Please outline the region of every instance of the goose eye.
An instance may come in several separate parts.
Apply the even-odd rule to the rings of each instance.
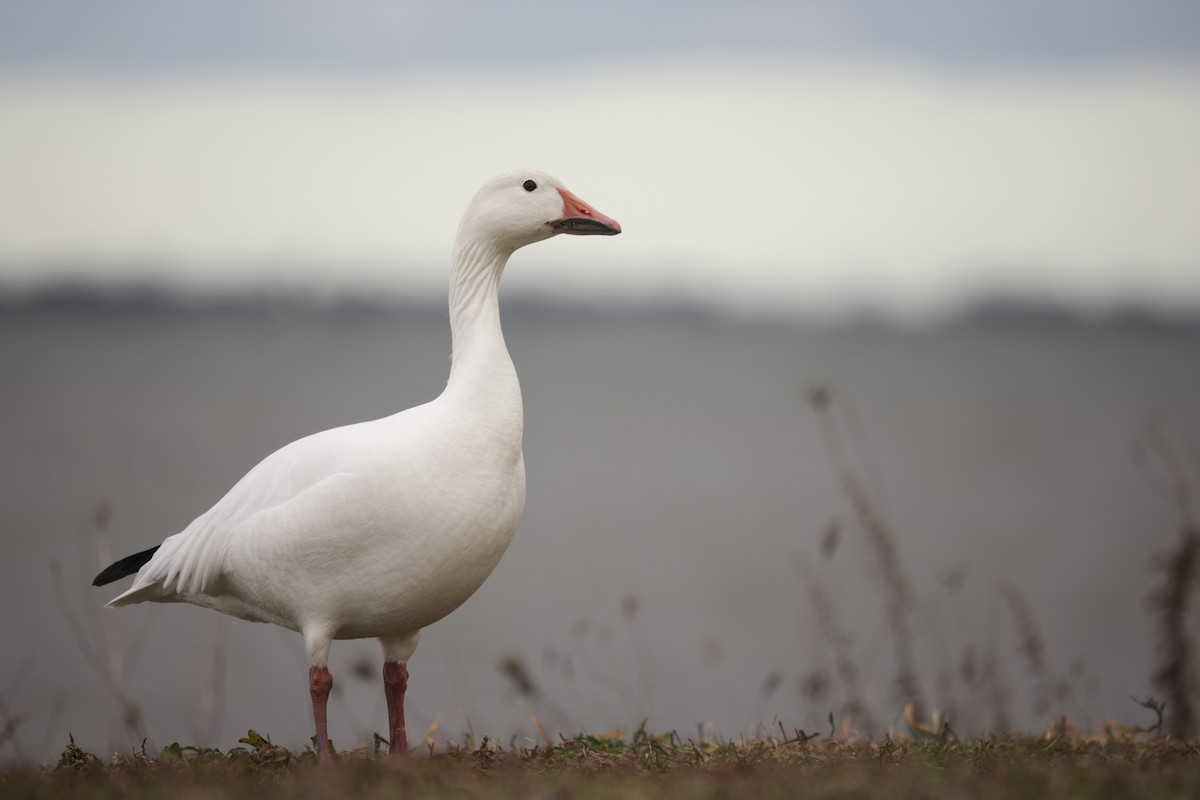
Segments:
[[[527,192],[532,192],[537,189],[537,184],[532,180],[527,180],[523,183],[523,187]]]

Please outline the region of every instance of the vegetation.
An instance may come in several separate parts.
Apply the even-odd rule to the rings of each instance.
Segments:
[[[374,797],[551,797],[556,798],[631,797],[782,797],[895,798],[941,796],[982,798],[1113,797],[1193,798],[1200,789],[1200,740],[1146,737],[1145,731],[1111,726],[1100,736],[1084,737],[1064,723],[1038,737],[987,736],[961,741],[951,733],[857,741],[795,731],[732,741],[681,739],[677,734],[653,735],[641,729],[632,734],[581,735],[546,746],[506,748],[486,738],[475,747],[428,743],[428,751],[398,764],[386,759],[382,741],[362,750],[341,753],[332,767],[317,767],[312,752],[294,753],[253,732],[229,752],[171,745],[156,755],[138,752],[101,759],[69,742],[56,765],[36,769],[18,768],[0,774],[0,797],[57,798],[222,797],[300,798],[333,796]]]

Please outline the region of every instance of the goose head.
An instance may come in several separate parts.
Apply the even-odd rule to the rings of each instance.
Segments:
[[[499,175],[487,182],[474,197],[465,212],[460,230],[489,239],[503,249],[512,250],[563,233],[575,235],[614,235],[621,232],[621,227],[616,221],[599,212],[569,191],[554,177],[536,170],[518,170]]]

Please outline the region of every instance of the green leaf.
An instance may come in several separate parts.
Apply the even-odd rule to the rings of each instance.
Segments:
[[[184,751],[181,745],[177,742],[173,742],[160,752],[158,760],[162,763],[181,763],[184,759]]]

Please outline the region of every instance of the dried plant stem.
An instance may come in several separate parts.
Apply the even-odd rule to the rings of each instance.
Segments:
[[[983,653],[980,674],[980,682],[992,714],[991,722],[994,729],[1002,734],[1006,733],[1012,729],[1009,708],[1012,693],[1003,673],[999,659],[994,651],[989,648]]]
[[[894,647],[897,671],[896,685],[903,700],[912,702],[917,718],[923,717],[920,700],[921,695],[916,675],[912,650],[912,639],[909,623],[911,607],[911,591],[898,559],[895,534],[877,512],[855,474],[846,469],[841,476],[842,488],[850,502],[862,529],[876,557],[885,586],[886,610]]]
[[[1151,595],[1151,604],[1159,611],[1160,649],[1162,660],[1154,678],[1154,685],[1165,693],[1169,719],[1168,730],[1173,737],[1186,738],[1195,730],[1196,719],[1193,705],[1192,686],[1193,671],[1191,645],[1185,629],[1191,588],[1200,576],[1200,529],[1186,525],[1181,531],[1181,537],[1177,547],[1162,560],[1163,584]]]
[[[1036,714],[1043,714],[1050,710],[1051,701],[1050,697],[1051,683],[1045,660],[1045,647],[1043,638],[1032,609],[1019,589],[1010,584],[1000,584],[999,590],[1013,614],[1017,625],[1019,636],[1019,650],[1035,680],[1037,693],[1034,710]]]
[[[51,566],[54,594],[60,610],[85,661],[97,676],[103,680],[113,701],[119,710],[119,721],[126,731],[140,738],[145,738],[144,726],[140,706],[125,692],[120,653],[107,645],[107,639],[102,642],[105,651],[104,656],[94,647],[67,601],[62,582],[61,567],[54,562]]]
[[[214,745],[217,739],[224,703],[225,677],[227,672],[228,644],[229,633],[226,620],[220,617],[215,617],[212,626],[213,639],[208,680],[200,697],[195,719],[195,734],[197,743],[201,745]]]
[[[851,466],[839,434],[839,423],[834,413],[841,405],[834,402],[832,390],[827,387],[819,387],[809,392],[808,401],[816,414],[823,444],[836,476],[875,557],[884,585],[885,610],[894,647],[897,691],[902,702],[911,705],[914,714],[919,718],[923,717],[921,694],[914,663],[910,625],[912,606],[912,592],[899,560],[895,533],[883,518],[855,469]],[[859,430],[858,439],[866,440]]]
[[[1200,528],[1192,513],[1193,491],[1185,456],[1178,453],[1160,417],[1150,421],[1134,452],[1135,458],[1149,483],[1175,504],[1180,521],[1178,545],[1158,560],[1163,582],[1150,594],[1149,604],[1158,615],[1160,663],[1154,677],[1154,685],[1165,694],[1169,733],[1176,737],[1189,737],[1197,728],[1194,707],[1195,680],[1193,658],[1186,627],[1191,591],[1200,579]],[[1193,440],[1190,445],[1200,473],[1200,444]]]
[[[833,657],[836,672],[843,687],[845,699],[843,713],[854,720],[863,730],[875,731],[875,723],[865,704],[861,678],[849,646],[849,637],[839,629],[835,618],[834,609],[827,590],[810,563],[802,556],[798,556],[795,561],[797,570],[807,590],[810,605],[814,612],[823,637],[829,647]]]

